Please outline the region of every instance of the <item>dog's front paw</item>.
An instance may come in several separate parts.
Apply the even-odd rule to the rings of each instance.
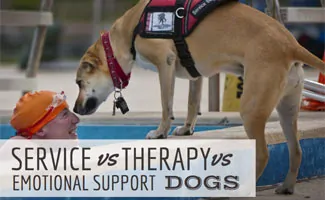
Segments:
[[[278,187],[277,187],[275,191],[275,193],[280,194],[290,195],[294,193],[294,188],[292,187],[287,187],[283,185],[282,185]]]
[[[167,138],[167,134],[160,132],[159,132],[156,130],[152,130],[147,134],[146,139],[163,139]]]
[[[184,136],[193,135],[194,131],[194,129],[193,131],[190,127],[184,126],[179,126],[177,127],[173,130],[172,135],[179,136]]]

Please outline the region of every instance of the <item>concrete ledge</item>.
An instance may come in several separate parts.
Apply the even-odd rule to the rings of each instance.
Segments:
[[[170,136],[169,139],[182,139],[186,138],[191,139],[248,139],[245,131],[243,126],[239,126],[237,127],[233,127],[224,129],[209,131],[199,132],[195,133],[191,136],[181,136],[183,137],[175,136]],[[315,120],[300,120],[298,123],[298,132],[300,136],[300,139],[319,138],[325,138],[325,126],[324,119],[317,119],[319,120],[313,119]],[[277,144],[286,142],[286,139],[283,133],[279,122],[269,122],[266,126],[265,135],[266,133],[266,139],[268,144]]]
[[[141,124],[152,125],[156,125],[160,123],[161,117],[161,112],[130,112],[125,115],[117,112],[116,116],[112,116],[112,112],[106,112],[104,113],[96,113],[90,116],[77,116],[81,119],[81,124],[94,124],[109,125],[113,124],[126,125],[136,125]],[[219,123],[224,124],[225,122],[228,124],[242,124],[240,116],[238,112],[207,112],[201,114],[198,118],[197,124],[214,125],[218,125]],[[175,112],[174,115],[175,119],[173,122],[174,125],[179,125],[183,124],[186,118],[187,112]],[[0,111],[0,123],[9,123],[12,112],[10,111]],[[270,118],[269,121],[276,121],[278,116],[274,113]]]
[[[144,124],[149,125],[159,125],[161,118],[161,112],[130,112],[125,115],[123,115],[117,111],[116,116],[112,116],[111,112],[100,113],[96,113],[90,116],[79,116],[82,124],[91,124],[110,125],[114,124],[123,125],[140,125]],[[242,120],[238,112],[205,112],[200,116],[198,116],[197,125],[242,125]],[[301,121],[317,119],[325,119],[325,112],[301,112],[299,115],[299,120]],[[173,125],[182,125],[186,119],[187,112],[175,112],[174,114],[175,120],[173,121]],[[0,123],[4,124],[9,123],[12,111],[0,111]],[[274,122],[278,121],[278,116],[276,112],[273,112],[269,118],[268,122]]]

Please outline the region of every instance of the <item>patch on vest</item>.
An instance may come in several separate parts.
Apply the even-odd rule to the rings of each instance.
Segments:
[[[141,37],[150,38],[165,38],[170,39],[180,35],[184,37],[188,36],[194,29],[198,24],[206,16],[212,11],[220,6],[233,1],[239,1],[237,0],[167,0],[151,0],[145,8],[140,20],[139,33]]]
[[[175,14],[172,12],[151,12],[153,13],[148,13],[147,17],[147,21],[146,32],[155,32],[159,33],[166,32],[174,32],[174,26]]]

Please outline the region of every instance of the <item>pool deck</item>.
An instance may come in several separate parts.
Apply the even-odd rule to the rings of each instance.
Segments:
[[[324,121],[325,117],[325,113],[323,112],[318,113],[302,112],[298,121],[298,131],[301,139],[316,138],[325,138],[325,125]],[[239,125],[241,126],[237,126],[224,129],[214,130],[195,133],[191,136],[186,136],[180,137],[174,136],[170,136],[170,138],[175,139],[179,138],[206,139],[247,139],[247,137],[243,126]],[[267,124],[265,133],[266,135],[266,139],[268,144],[276,144],[286,142],[282,129],[277,118],[276,113],[274,113]],[[236,117],[230,118],[227,117],[231,123],[239,123],[242,121]],[[206,122],[211,122],[210,120]]]

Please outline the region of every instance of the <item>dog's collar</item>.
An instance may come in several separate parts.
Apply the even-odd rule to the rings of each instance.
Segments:
[[[114,56],[114,55],[110,42],[110,36],[109,32],[105,32],[105,33],[101,35],[102,41],[106,56],[108,66],[113,82],[115,88],[122,89],[126,87],[129,83],[131,73],[127,74],[125,74],[120,65]]]

